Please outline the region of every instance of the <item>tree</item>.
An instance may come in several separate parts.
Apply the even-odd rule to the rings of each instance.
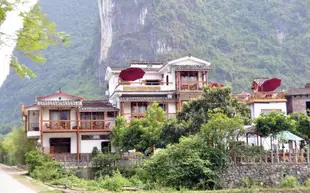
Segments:
[[[25,154],[30,151],[35,149],[35,141],[31,141],[27,139],[27,137],[24,132],[23,128],[15,128],[11,133],[6,136],[1,144],[3,149],[2,151],[6,154],[7,159],[3,161],[7,162],[6,163],[11,165],[16,164],[25,164]]]
[[[145,153],[147,149],[152,152],[154,147],[158,144],[161,131],[163,123],[165,119],[165,113],[163,109],[157,103],[153,103],[152,105],[147,108],[144,118],[140,119],[132,119],[127,127],[125,124],[125,120],[122,118],[117,118],[116,123],[116,127],[113,129],[112,134],[113,142],[112,140],[113,145],[117,147],[120,150],[127,151],[135,148],[139,151]]]
[[[182,110],[178,116],[178,120],[188,122],[189,124],[189,128],[188,133],[198,133],[202,124],[207,123],[210,118],[210,114],[218,112],[222,112],[224,114],[228,117],[238,116],[242,119],[244,124],[248,124],[251,122],[250,115],[250,110],[247,105],[239,103],[232,95],[231,88],[227,87],[219,87],[213,88],[209,87],[205,87],[202,97],[191,101],[184,105]]]
[[[164,147],[170,144],[178,143],[178,142],[181,137],[186,135],[186,133],[188,126],[186,123],[182,122],[178,122],[178,120],[174,119],[169,119],[163,124],[162,131],[160,137],[160,146]]]
[[[37,52],[41,50],[46,49],[51,45],[55,45],[60,44],[69,45],[69,37],[63,32],[56,32],[56,25],[49,20],[45,15],[41,13],[39,5],[37,3],[30,12],[20,14],[23,18],[24,22],[23,28],[17,32],[17,34],[7,34],[1,33],[1,36],[4,36],[9,39],[14,39],[16,35],[18,36],[17,40],[16,51],[24,56],[29,58],[36,63],[44,63],[46,59],[43,55]],[[35,77],[35,75],[29,68],[24,65],[20,63],[16,56],[12,54],[10,66],[16,71],[16,73],[22,77]],[[5,19],[6,12],[7,12],[15,8],[15,4],[10,4],[6,1],[0,1],[0,25]],[[7,42],[1,42],[1,44],[5,44]],[[19,1],[14,3],[19,4]]]
[[[263,114],[254,121],[256,125],[256,129],[262,136],[263,137],[274,136],[280,132],[283,131],[294,131],[295,129],[295,121],[291,119],[287,116],[282,113],[272,112],[268,114]]]
[[[184,187],[187,188],[192,188],[200,186],[205,186],[208,180],[213,179],[213,173],[210,168],[211,164],[209,160],[205,159],[203,155],[208,152],[204,141],[201,137],[197,136],[191,136],[189,137],[184,137],[180,139],[180,143],[168,145],[166,149],[162,149],[157,151],[150,159],[146,161],[144,168],[146,179],[152,182],[158,182],[160,185],[178,188]]]
[[[207,123],[202,125],[201,128],[201,132],[203,136],[205,136],[206,139],[208,143],[211,147],[218,147],[220,148],[224,146],[222,145],[226,145],[230,142],[235,140],[235,136],[240,132],[242,132],[243,128],[243,123],[242,119],[239,118],[241,117],[233,117],[231,118],[224,114],[220,113],[216,113],[214,114],[210,114],[210,119]]]
[[[290,115],[289,114],[290,119],[294,120],[296,124],[296,126],[294,130],[292,130],[292,132],[298,135],[307,141],[308,145],[310,142],[310,117],[302,113],[294,113]]]

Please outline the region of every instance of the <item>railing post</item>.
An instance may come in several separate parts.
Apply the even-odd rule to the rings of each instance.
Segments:
[[[292,159],[292,154],[291,156],[292,152],[290,148],[289,150],[289,163],[291,163]]]
[[[279,157],[279,151],[277,146],[276,151],[276,158],[278,164],[280,162]]]
[[[301,163],[304,163],[304,151],[305,150],[301,149]]]

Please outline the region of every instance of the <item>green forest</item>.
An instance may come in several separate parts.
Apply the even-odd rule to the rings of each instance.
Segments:
[[[212,82],[220,82],[233,87],[233,92],[248,91],[252,79],[256,77],[277,77],[283,80],[281,89],[287,89],[291,87],[303,87],[308,81],[306,77],[310,75],[309,52],[310,1],[278,0],[263,0],[259,1],[245,0],[197,0],[191,1],[183,0],[129,1],[121,0],[114,3],[114,9],[118,11],[113,17],[113,42],[107,57],[107,65],[113,65],[124,66],[128,60],[139,59],[142,54],[144,59],[165,61],[189,54],[212,62],[212,73],[209,77]],[[90,98],[103,98],[104,87],[98,77],[98,59],[100,47],[100,26],[98,6],[98,1],[70,0],[66,1],[54,0],[55,1],[41,0],[40,4],[43,12],[57,25],[57,30],[64,31],[70,35],[72,44],[68,47],[52,47],[42,53],[48,58],[44,65],[37,65],[26,59],[22,59],[38,76],[33,79],[22,79],[13,73],[8,78],[4,85],[0,89],[0,124],[20,124],[20,103],[31,104],[36,96],[43,95],[57,91],[59,87],[64,91]],[[149,9],[144,24],[130,29],[121,22],[139,20],[139,15],[132,12],[139,12],[144,5]],[[172,48],[163,53],[157,53],[153,41],[162,41]]]

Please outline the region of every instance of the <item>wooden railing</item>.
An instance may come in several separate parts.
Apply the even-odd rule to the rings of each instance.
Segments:
[[[126,118],[130,118],[131,119],[136,118],[138,119],[143,118],[145,117],[145,113],[125,113],[122,115]],[[165,113],[165,116],[168,118],[176,118],[176,113]]]
[[[279,100],[285,99],[285,93],[283,92],[256,92],[254,93],[253,93],[249,96],[248,101],[259,100],[268,100],[281,99]]]
[[[114,126],[115,122],[114,120],[79,120],[81,121],[73,120],[44,120],[43,122],[42,120],[43,130],[44,131],[53,131],[63,130],[61,131],[68,130],[76,130],[78,129],[82,131],[85,130],[108,130],[108,131],[112,130],[113,126]],[[78,127],[79,124],[79,129]]]
[[[139,82],[133,81],[123,81],[119,82],[119,85],[123,85],[138,86],[154,86],[167,85],[171,85],[174,83],[172,82],[164,82],[162,81],[154,82],[138,81]]]
[[[110,130],[112,129],[114,125],[114,121],[110,120],[111,121],[107,120],[81,120],[80,123],[80,130]]]
[[[180,85],[178,86],[178,90],[187,91],[185,90],[194,91],[192,90],[197,91],[203,90],[204,86],[207,85],[207,82],[203,81],[190,81],[186,82],[180,82]]]

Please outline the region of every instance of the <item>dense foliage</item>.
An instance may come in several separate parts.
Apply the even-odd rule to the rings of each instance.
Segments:
[[[248,106],[244,104],[239,103],[232,95],[231,88],[227,87],[216,87],[218,88],[205,87],[202,97],[194,100],[184,105],[182,110],[178,117],[179,120],[183,120],[189,124],[189,133],[195,133],[200,130],[201,125],[208,122],[210,118],[210,114],[218,112],[222,112],[229,117],[240,116],[243,120],[243,124],[250,124],[250,110]]]
[[[145,114],[145,118],[141,119],[132,119],[127,127],[124,118],[119,118],[116,122],[116,126],[112,132],[112,139],[113,145],[115,145],[119,150],[126,151],[130,150],[135,149],[143,153],[152,152],[154,148],[159,142],[159,138],[161,134],[163,122],[165,119],[165,113],[163,109],[157,103],[153,103],[152,105],[148,107]]]
[[[15,128],[11,133],[5,136],[2,140],[0,138],[0,162],[10,165],[25,164],[25,156],[26,152],[30,151],[35,149],[35,141],[32,141],[28,140],[23,129],[24,128]]]
[[[270,135],[274,136],[280,132],[283,131],[294,131],[295,129],[295,121],[290,118],[290,117],[283,114],[283,113],[272,112],[268,114],[263,114],[255,120],[256,126],[256,130],[264,137],[270,136]]]

